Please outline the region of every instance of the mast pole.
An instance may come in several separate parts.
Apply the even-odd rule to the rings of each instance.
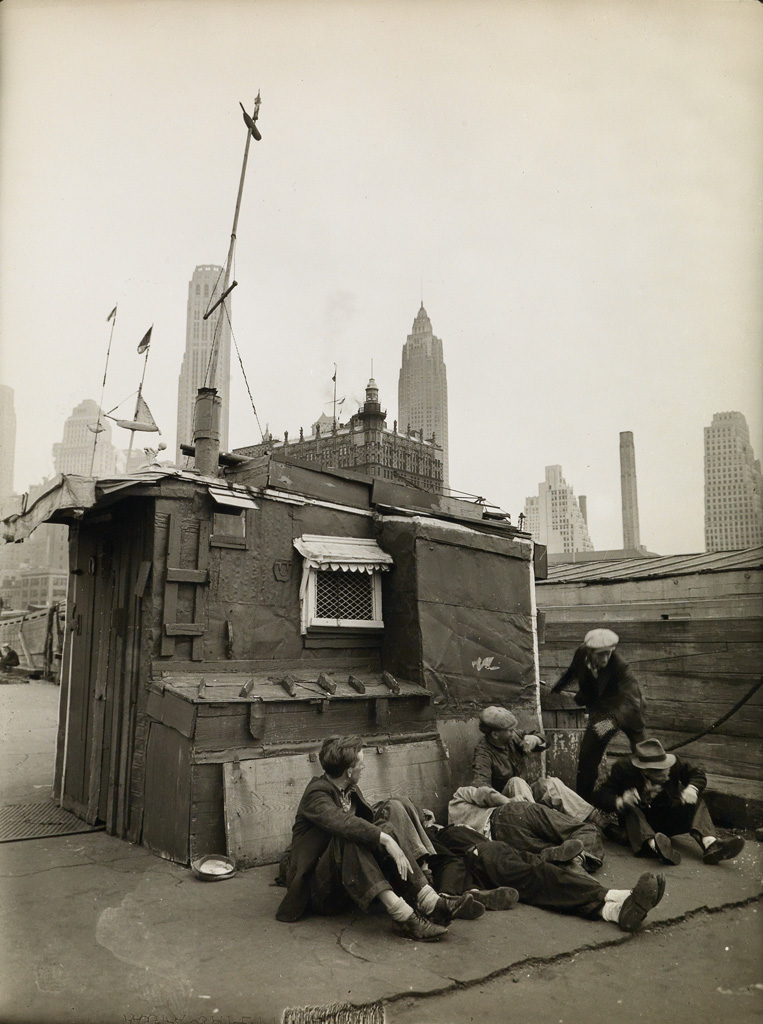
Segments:
[[[234,215],[233,224],[222,289],[223,293],[227,291],[229,286],[232,263],[235,247],[238,221],[247,166],[252,130],[247,123],[247,135]],[[225,316],[225,307],[224,302],[221,306],[214,335],[212,351],[208,373],[208,386],[214,389],[217,370],[219,344]],[[260,104],[260,96],[259,91],[254,102],[254,111],[251,119],[253,123],[257,121]],[[249,116],[245,114],[245,119]]]
[[[104,395],[111,347],[117,316],[117,308],[115,305],[113,316],[110,317],[111,323],[111,328],[106,357],[102,385],[101,397],[98,408],[98,416],[94,438],[94,443],[91,458],[90,470],[89,475],[92,476],[96,451],[101,425],[101,419],[103,399]]]
[[[142,393],[142,389],[145,378],[148,358],[150,350],[150,343],[146,349],[144,360],[144,365],[142,375],[137,394],[135,411],[133,419],[137,421]],[[129,466],[129,457],[131,453],[135,434],[133,429],[130,433],[130,441],[128,449],[128,468]]]

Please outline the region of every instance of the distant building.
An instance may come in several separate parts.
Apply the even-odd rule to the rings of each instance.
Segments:
[[[743,413],[732,411],[714,414],[711,425],[704,428],[705,516],[705,547],[708,552],[743,549],[763,544],[763,480],[760,461],[755,459],[746,420]]]
[[[277,449],[295,458],[316,463],[326,467],[351,469],[366,475],[413,486],[426,491],[441,493],[443,488],[443,472],[440,449],[414,432],[400,432],[396,422],[393,431],[386,427],[386,413],[380,405],[376,382],[371,378],[366,388],[366,402],[345,425],[324,414],[313,425],[311,434],[305,438],[301,429],[299,438],[292,440],[287,433],[283,441],[276,441],[268,434],[261,444],[236,449],[234,454],[255,457]]]
[[[16,420],[13,389],[6,385],[0,385],[0,499],[13,493],[16,428]]]
[[[65,422],[62,442],[53,445],[53,456],[56,473],[87,475],[102,477],[113,475],[117,468],[117,451],[112,443],[111,428],[108,421],[100,413],[98,403],[88,398],[79,404]],[[100,415],[101,430],[96,433],[94,429],[98,424]]]
[[[197,392],[200,387],[215,387],[222,400],[220,421],[221,447],[224,452],[228,449],[229,415],[230,344],[231,340],[230,325],[224,313],[218,343],[217,367],[214,381],[207,379],[213,342],[220,320],[221,306],[206,321],[202,318],[222,291],[223,269],[215,265],[201,265],[196,267],[188,287],[186,343],[178,385],[177,442],[177,460],[179,465],[185,465],[185,458],[180,449],[181,444],[191,444],[193,440],[193,421]]]
[[[448,408],[446,368],[443,358],[442,341],[433,335],[431,322],[422,304],[402,350],[402,365],[399,376],[398,391],[398,423],[404,433],[409,427],[428,440],[434,437],[435,443],[441,448],[442,478],[443,485],[447,488],[449,484],[448,451]]]
[[[57,572],[46,569],[0,570],[0,594],[3,600],[3,608],[9,610],[24,610],[32,606],[44,607],[56,602],[66,601],[68,580],[68,571]]]
[[[562,475],[561,466],[556,465],[545,468],[545,482],[539,483],[539,495],[526,498],[524,513],[524,530],[530,533],[536,542],[547,546],[548,555],[580,551],[594,551],[585,520],[578,501],[574,496],[572,486],[567,484]]]

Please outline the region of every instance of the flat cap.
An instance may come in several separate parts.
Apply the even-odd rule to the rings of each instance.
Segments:
[[[618,635],[611,630],[604,628],[598,628],[588,632],[585,636],[584,641],[584,646],[591,650],[599,650],[614,649],[617,645],[619,641]]]
[[[499,706],[488,706],[482,710],[479,717],[479,721],[488,728],[493,729],[512,729],[516,727],[518,723],[517,718],[509,710]]]

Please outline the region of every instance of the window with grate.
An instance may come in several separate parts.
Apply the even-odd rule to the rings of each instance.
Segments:
[[[373,576],[365,572],[355,572],[344,570],[321,570],[316,573],[316,617],[322,619],[355,620],[369,621],[374,619],[373,608]]]

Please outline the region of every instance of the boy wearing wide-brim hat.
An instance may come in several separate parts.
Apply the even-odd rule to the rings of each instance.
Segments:
[[[574,700],[588,712],[588,722],[581,741],[575,790],[583,799],[590,800],[597,781],[599,767],[608,744],[619,731],[623,731],[634,749],[636,744],[646,738],[645,725],[646,705],[638,682],[628,664],[616,651],[620,638],[609,628],[594,628],[585,635],[583,644],[576,650],[570,665],[550,691],[554,694],[575,682],[579,685]]]
[[[607,780],[594,792],[594,802],[604,810],[617,813],[626,830],[629,845],[636,856],[654,856],[668,864],[680,864],[681,856],[669,837],[689,833],[696,840],[703,852],[704,863],[713,865],[736,856],[744,846],[744,840],[738,837],[719,839],[702,795],[708,782],[703,768],[665,752],[659,740],[651,738],[636,744],[632,756],[622,758],[614,763]]]

